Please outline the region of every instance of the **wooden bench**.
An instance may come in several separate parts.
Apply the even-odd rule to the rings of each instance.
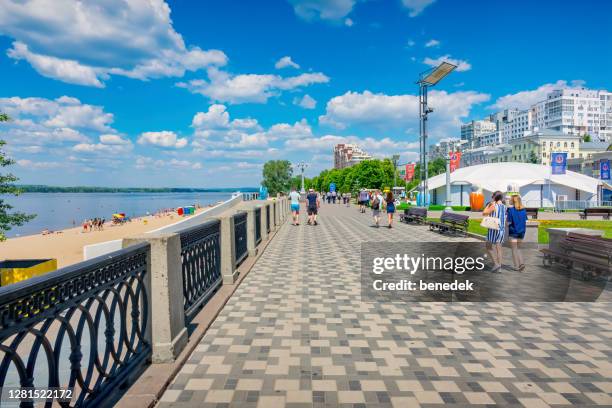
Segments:
[[[430,230],[434,231],[436,230],[441,233],[451,232],[454,233],[462,231],[467,237],[469,215],[463,215],[448,211],[444,211],[441,216],[439,221],[431,221],[429,224]]]
[[[410,207],[412,208],[405,209],[403,214],[400,215],[400,221],[408,223],[412,222],[421,223],[425,223],[427,216],[427,208],[423,207]]]
[[[612,208],[585,208],[580,214],[580,218],[583,219],[587,219],[588,216],[600,216],[604,218],[602,219],[606,219],[609,220],[612,212]]]
[[[577,266],[581,266],[581,275],[584,280],[590,279],[594,276],[612,275],[612,239],[609,239],[574,233],[568,233],[560,243],[558,250],[543,249],[540,251],[544,254],[543,263],[551,265],[557,263],[564,265],[569,269],[573,269]]]
[[[535,207],[525,207],[526,213],[527,213],[527,217],[530,217],[530,215],[532,219],[536,219],[538,218],[538,214],[539,208]]]

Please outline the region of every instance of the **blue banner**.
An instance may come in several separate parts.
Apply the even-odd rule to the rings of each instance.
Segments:
[[[603,180],[610,180],[611,178],[610,165],[610,160],[606,159],[606,160],[601,159],[603,160],[600,160],[600,179]]]
[[[329,191],[332,192],[336,191],[336,184],[334,183],[330,183],[329,187]]]
[[[561,153],[551,153],[551,159],[552,173],[557,175],[566,173],[567,163],[567,152]]]

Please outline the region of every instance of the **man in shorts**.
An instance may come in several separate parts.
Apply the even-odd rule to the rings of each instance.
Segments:
[[[299,221],[300,199],[300,194],[297,192],[295,187],[292,187],[292,189],[289,195],[289,196],[291,203],[291,208],[293,220],[293,225],[299,225]]]
[[[318,195],[314,191],[314,189],[309,189],[309,192],[306,197],[307,201],[308,225],[317,225],[317,219],[318,209],[320,206],[320,201]]]

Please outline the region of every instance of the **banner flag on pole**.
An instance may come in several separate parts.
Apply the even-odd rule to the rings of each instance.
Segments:
[[[554,175],[566,174],[567,164],[567,152],[557,153],[551,153],[551,165],[552,169],[551,173]]]
[[[413,163],[411,164],[406,164],[405,169],[405,179],[406,181],[410,181],[413,179],[415,171],[415,164]]]
[[[460,166],[461,152],[457,151],[458,152],[454,152],[450,153],[450,171],[451,173],[458,169]]]
[[[603,180],[610,180],[611,178],[610,164],[610,160],[606,159],[602,159],[601,161],[600,159],[600,179]]]

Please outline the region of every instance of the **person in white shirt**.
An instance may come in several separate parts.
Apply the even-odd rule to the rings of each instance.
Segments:
[[[300,200],[301,198],[299,193],[297,192],[295,187],[292,187],[291,194],[290,192],[289,196],[291,203],[291,208],[293,221],[293,225],[299,225],[299,220]]]

